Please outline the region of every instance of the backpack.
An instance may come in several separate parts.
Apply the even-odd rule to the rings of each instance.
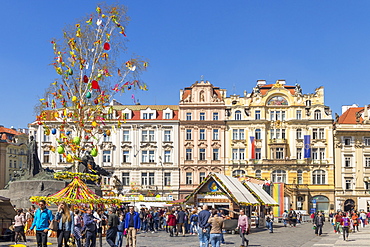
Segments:
[[[349,226],[349,219],[345,217],[344,219],[343,217],[343,226]]]
[[[198,215],[194,215],[192,218],[193,223],[194,222],[198,222]]]

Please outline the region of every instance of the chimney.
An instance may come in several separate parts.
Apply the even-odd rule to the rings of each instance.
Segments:
[[[282,85],[285,85],[286,83],[286,81],[284,80],[278,80],[278,83]]]
[[[257,80],[257,86],[259,86],[266,85],[266,80]]]

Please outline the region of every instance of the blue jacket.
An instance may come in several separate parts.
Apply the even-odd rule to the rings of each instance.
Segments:
[[[37,231],[42,231],[46,229],[49,229],[49,225],[50,223],[54,218],[51,210],[50,210],[46,208],[42,212],[41,209],[37,209],[35,213],[33,222],[30,228],[32,230],[35,226]]]
[[[139,213],[135,212],[134,213],[134,228],[136,229],[140,229],[140,225],[141,223],[139,215]],[[127,229],[129,225],[130,217],[130,212],[128,212],[127,214],[126,212],[125,221],[125,229]]]
[[[210,218],[211,214],[208,210],[202,210],[202,211],[198,213],[198,217],[199,227],[201,228],[205,228],[210,227],[210,223],[208,223],[208,219]]]
[[[64,229],[66,231],[73,231],[74,227],[74,215],[72,211],[70,211],[71,222],[65,222],[63,227],[62,217],[62,213],[58,212],[56,213],[55,220],[59,221],[58,228],[59,230],[63,230]]]
[[[83,229],[87,228],[86,229],[91,232],[95,232],[97,228],[96,226],[96,222],[93,220],[96,219],[92,214],[89,214],[85,213],[83,217],[84,227]]]

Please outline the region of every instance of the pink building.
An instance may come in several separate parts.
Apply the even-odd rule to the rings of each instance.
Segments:
[[[224,174],[225,166],[225,131],[226,127],[225,118],[225,104],[224,99],[226,96],[226,90],[215,87],[208,81],[201,81],[195,83],[190,87],[180,90],[179,117],[180,122],[179,141],[179,150],[180,158],[179,162],[180,172],[180,185],[179,198],[183,198],[194,190],[206,177],[211,172]]]

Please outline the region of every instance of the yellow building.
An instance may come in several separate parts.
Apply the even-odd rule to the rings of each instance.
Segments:
[[[324,87],[317,88],[313,94],[303,94],[300,85],[290,86],[286,85],[284,80],[279,80],[274,84],[267,85],[265,80],[259,80],[251,93],[245,92],[243,96],[233,95],[225,99],[226,109],[226,123],[227,127],[226,138],[227,145],[225,174],[236,176],[248,175],[270,180],[274,183],[284,184],[284,198],[279,211],[290,208],[310,211],[313,208],[327,212],[334,208],[334,168],[333,135],[332,131],[333,121],[330,108],[324,105]]]

